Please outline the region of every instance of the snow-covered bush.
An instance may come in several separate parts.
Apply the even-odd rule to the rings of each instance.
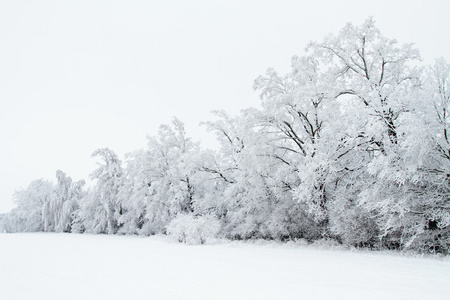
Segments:
[[[321,249],[344,249],[348,248],[346,246],[341,244],[335,240],[333,239],[323,238],[321,239],[315,240],[312,244],[313,247]]]
[[[331,233],[337,236],[343,243],[357,247],[376,247],[379,243],[379,231],[377,225],[374,220],[372,220],[371,215],[360,207],[348,201],[345,203],[343,201],[336,203],[341,205],[333,205],[333,206],[330,212],[330,229]]]
[[[167,229],[167,234],[174,237],[180,242],[190,244],[204,244],[216,238],[220,230],[221,226],[219,221],[213,217],[208,215],[197,217],[190,215],[178,215],[175,219],[171,221]]]

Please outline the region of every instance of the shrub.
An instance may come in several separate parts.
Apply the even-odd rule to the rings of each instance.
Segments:
[[[216,238],[220,229],[220,222],[212,216],[207,215],[203,216],[195,217],[191,215],[179,215],[174,219],[172,220],[168,226],[167,230],[167,234],[174,237],[180,242],[190,244],[204,244]]]

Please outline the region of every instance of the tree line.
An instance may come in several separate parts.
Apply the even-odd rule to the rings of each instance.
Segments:
[[[419,51],[411,44],[399,45],[395,39],[385,38],[370,17],[360,26],[348,24],[336,34],[330,34],[321,41],[309,43],[303,56],[292,57],[290,72],[282,76],[272,69],[255,80],[253,88],[261,94],[261,108],[243,110],[238,116],[231,116],[223,111],[215,111],[216,120],[203,124],[217,136],[221,148],[216,151],[204,149],[186,135],[183,123],[175,118],[171,124],[160,126],[157,136],[149,137],[147,148],[127,154],[124,164],[109,148],[96,150],[93,155],[102,161],[91,175],[95,184],[89,188],[84,188],[84,181],[74,182],[62,170],[56,173],[56,183],[38,179],[15,195],[17,207],[3,217],[2,226],[6,232],[39,231],[143,235],[174,234],[183,242],[203,243],[209,238],[290,240],[302,238],[307,240],[332,239],[344,244],[377,249],[415,249],[420,251],[448,253],[450,244],[450,96],[449,85],[450,65],[442,58],[430,66],[421,64]]]

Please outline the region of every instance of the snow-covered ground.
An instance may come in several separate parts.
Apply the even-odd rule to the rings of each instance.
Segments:
[[[146,237],[35,233],[31,234],[0,234],[0,299],[206,299],[446,299],[450,299],[450,259],[425,258],[383,253],[324,249],[308,246],[230,242],[215,245],[191,246],[176,243],[164,237]]]

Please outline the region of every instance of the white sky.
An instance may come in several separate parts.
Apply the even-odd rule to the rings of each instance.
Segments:
[[[321,40],[327,33],[337,33],[348,21],[358,25],[371,15],[385,36],[397,39],[401,42],[414,42],[426,63],[432,63],[435,58],[443,56],[450,61],[449,19],[450,1],[369,1],[319,1],[233,1],[143,1],[79,1],[49,0],[31,1],[2,0],[0,5],[0,135],[2,142],[0,149],[0,213],[9,211],[13,207],[12,194],[20,187],[26,188],[32,180],[42,178],[54,181],[56,169],[61,169],[75,180],[86,179],[95,166],[95,160],[89,156],[96,148],[109,147],[123,157],[124,153],[145,147],[147,134],[155,135],[160,124],[170,123],[174,115],[184,122],[189,136],[202,141],[203,147],[214,146],[214,137],[197,124],[212,119],[211,110],[224,109],[233,115],[244,108],[260,105],[258,94],[252,90],[253,80],[270,66],[283,73],[287,72],[292,54],[301,55],[309,40]]]

